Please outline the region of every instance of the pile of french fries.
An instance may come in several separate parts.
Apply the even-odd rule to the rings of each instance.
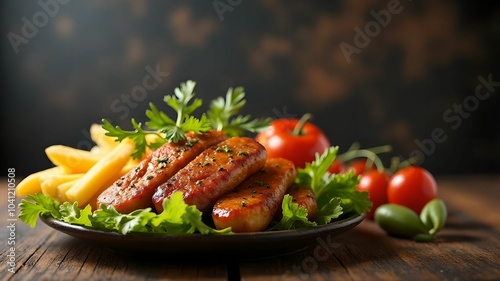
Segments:
[[[111,185],[120,177],[137,166],[141,159],[134,159],[130,156],[134,149],[134,143],[127,139],[117,142],[112,138],[105,135],[105,131],[99,124],[93,124],[90,129],[91,138],[96,144],[90,151],[78,149],[62,145],[54,145],[46,148],[46,154],[55,167],[31,174],[19,183],[16,190],[18,196],[24,196],[41,192],[61,202],[77,202],[81,208],[89,204],[95,209],[97,196]]]

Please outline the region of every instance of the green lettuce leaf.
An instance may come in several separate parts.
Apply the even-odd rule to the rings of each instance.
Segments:
[[[293,202],[293,197],[287,193],[284,197],[282,204],[282,219],[268,230],[286,230],[304,228],[310,228],[316,226],[317,224],[308,220],[307,215],[307,209],[298,205],[297,203]]]
[[[59,211],[61,215],[61,220],[67,222],[71,224],[75,224],[85,226],[91,226],[91,222],[89,217],[92,215],[92,210],[90,205],[88,205],[83,209],[79,209],[77,202],[72,203],[66,202],[59,206]]]
[[[59,202],[54,200],[50,197],[42,194],[38,193],[34,195],[27,195],[27,199],[23,199],[19,205],[20,211],[19,218],[28,225],[33,228],[35,227],[39,215],[49,215],[57,219],[61,219],[61,215],[59,211]]]
[[[39,215],[49,215],[56,219],[72,224],[79,225],[102,231],[114,231],[122,234],[135,233],[193,233],[212,234],[231,233],[231,229],[216,230],[203,222],[202,217],[202,212],[198,210],[195,206],[190,206],[185,203],[180,192],[175,192],[170,199],[165,200],[163,204],[165,210],[158,215],[149,208],[136,210],[128,214],[122,214],[118,212],[111,206],[101,205],[101,208],[92,212],[89,204],[83,209],[78,207],[77,203],[71,204],[67,202],[60,204],[55,200],[48,196],[38,193],[34,196],[27,196],[27,199],[23,199],[20,205],[20,213],[19,218],[32,227],[35,227]]]
[[[328,169],[334,161],[338,151],[338,147],[330,147],[322,154],[316,153],[315,161],[306,164],[304,168],[297,169],[297,174],[296,183],[307,185],[311,187],[316,197],[318,213],[315,220],[319,225],[328,223],[342,215],[352,213],[361,214],[369,211],[372,205],[367,192],[361,192],[356,189],[359,182],[359,177],[355,176],[353,172],[338,174],[329,174]]]
[[[318,203],[317,215],[316,213],[315,222],[316,222],[320,225],[326,224],[337,218],[344,213],[341,204],[342,200],[338,197],[333,197],[327,202],[325,202],[320,205]]]
[[[323,205],[327,199],[337,197],[341,199],[341,204],[344,213],[348,213],[353,212],[357,214],[361,214],[367,212],[371,209],[372,204],[369,198],[369,193],[364,191],[362,192],[358,191],[356,187],[359,183],[359,177],[354,175],[353,171],[343,174],[334,174],[325,176],[324,186],[322,196],[320,199],[321,203],[317,203]]]

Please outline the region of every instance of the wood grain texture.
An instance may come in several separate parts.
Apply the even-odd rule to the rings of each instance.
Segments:
[[[500,238],[497,201],[500,196],[500,178],[482,178],[448,178],[438,181],[442,197],[448,206],[449,212],[447,225],[438,235],[437,241],[430,243],[419,243],[386,235],[373,221],[366,220],[349,232],[331,239],[323,238],[327,243],[312,245],[305,252],[298,255],[266,261],[258,261],[242,264],[240,269],[242,280],[416,280],[500,280]],[[269,279],[262,269],[271,273],[273,277]],[[325,244],[330,246],[331,254],[325,250]]]
[[[211,263],[182,263],[170,261],[164,262],[160,260],[145,256],[129,256],[111,251],[98,245],[93,245],[54,231],[41,223],[34,229],[25,229],[19,230],[30,234],[19,238],[19,247],[15,249],[18,256],[15,274],[8,272],[3,260],[0,269],[0,280],[147,280],[203,280],[207,278],[214,280],[226,280],[226,267],[224,263],[217,262]]]
[[[434,243],[420,243],[388,236],[372,221],[365,221],[352,230],[337,237],[321,236],[305,252],[259,260],[232,260],[228,261],[214,260],[208,257],[202,261],[189,261],[166,257],[131,256],[111,251],[101,246],[88,243],[55,231],[40,222],[35,229],[31,229],[20,221],[16,221],[16,274],[8,272],[8,238],[6,200],[0,202],[1,241],[0,280],[253,280],[414,280],[445,280],[449,281],[472,280],[500,280],[500,225],[496,200],[500,197],[500,177],[450,177],[438,180],[440,195],[448,205],[449,215],[447,224]],[[2,199],[6,193],[5,181],[2,181],[0,189]]]

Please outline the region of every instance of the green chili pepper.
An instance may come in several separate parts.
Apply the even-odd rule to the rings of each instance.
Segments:
[[[375,220],[384,230],[390,234],[400,236],[411,238],[417,241],[432,241],[434,237],[433,235],[429,233],[431,227],[426,226],[420,219],[418,215],[412,210],[403,206],[395,204],[385,204],[378,207],[375,212]]]
[[[414,240],[418,242],[429,242],[433,241],[435,237],[434,235],[425,233],[426,234],[418,234],[411,238]]]
[[[420,219],[427,227],[431,228],[429,233],[433,235],[435,234],[443,228],[446,222],[447,216],[447,211],[446,207],[444,203],[441,199],[433,199],[426,204],[422,210],[420,214]]]

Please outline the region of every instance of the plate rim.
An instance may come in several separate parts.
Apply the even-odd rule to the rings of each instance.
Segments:
[[[337,236],[352,229],[361,223],[365,219],[366,213],[354,214],[346,218],[323,225],[305,229],[254,232],[223,234],[203,234],[199,233],[187,234],[152,233],[134,233],[122,234],[116,231],[108,231],[98,230],[61,221],[47,215],[39,217],[46,225],[57,231],[78,239],[103,246],[109,250],[123,254],[135,254],[139,253],[160,254],[163,259],[167,253],[169,257],[182,258],[187,257],[191,259],[194,253],[202,255],[194,255],[201,259],[205,257],[222,258],[234,257],[243,260],[262,259],[296,253],[306,249],[315,243],[319,237],[326,237],[329,242],[331,235]]]
[[[170,233],[150,233],[132,232],[127,234],[123,234],[116,231],[107,231],[95,229],[89,227],[73,224],[59,220],[49,215],[40,215],[39,218],[48,226],[58,231],[62,231],[64,229],[75,231],[82,233],[88,232],[89,233],[110,236],[141,238],[150,238],[154,239],[159,238],[172,238],[195,237],[214,237],[218,236],[225,237],[261,237],[287,235],[293,236],[294,234],[299,233],[305,235],[322,233],[327,231],[345,227],[352,224],[357,225],[365,219],[366,213],[353,215],[346,218],[310,228],[283,230],[263,231],[253,232],[210,234],[192,233],[191,234],[183,233],[176,234]]]

